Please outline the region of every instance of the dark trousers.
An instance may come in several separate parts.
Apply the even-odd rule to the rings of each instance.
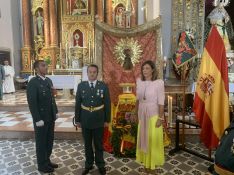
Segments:
[[[103,156],[103,139],[104,127],[102,127],[100,128],[92,129],[82,128],[82,133],[84,141],[85,147],[85,155],[86,157],[85,168],[90,168],[93,166],[94,160],[94,153],[92,145],[94,145],[91,143],[94,143],[95,151],[95,164],[96,164],[98,168],[102,168],[106,165],[105,164]]]
[[[38,127],[34,124],[35,135],[36,147],[36,152],[38,167],[40,169],[46,167],[50,161],[50,157],[52,152],[54,137],[54,127],[55,123],[53,122],[48,122],[50,123],[45,123],[44,126],[40,127]]]
[[[3,96],[3,84],[1,79],[0,81],[0,100],[2,100]]]

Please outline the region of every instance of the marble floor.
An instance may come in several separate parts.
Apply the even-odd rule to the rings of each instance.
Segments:
[[[0,140],[0,175],[38,175],[41,173],[37,171],[36,159],[35,154],[35,142],[32,140]],[[80,175],[84,167],[84,149],[83,145],[82,140],[55,140],[55,142],[52,157],[53,161],[59,164],[59,168],[52,174],[56,175]],[[160,167],[156,170],[158,174],[167,175],[210,175],[207,171],[207,166],[209,168],[210,162],[201,159],[190,154],[184,152],[180,152],[173,156],[169,156],[168,151],[172,148],[168,147],[170,148],[166,148],[166,161],[164,166]],[[126,158],[117,158],[110,154],[105,152],[105,157],[107,173],[109,175],[137,175],[142,174],[143,167],[140,164],[136,163],[134,159]],[[203,151],[199,145],[195,143],[188,143],[192,149]],[[96,167],[90,174],[98,175],[98,171]]]

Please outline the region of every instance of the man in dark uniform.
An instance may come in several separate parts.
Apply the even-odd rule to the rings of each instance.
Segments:
[[[58,165],[50,161],[50,157],[52,152],[54,137],[54,127],[58,112],[55,100],[53,94],[53,85],[51,80],[45,76],[47,72],[47,67],[46,63],[42,60],[37,60],[34,64],[34,68],[37,73],[36,77],[32,78],[29,82],[27,86],[27,97],[29,108],[33,118],[34,129],[35,133],[36,149],[37,160],[38,166],[38,170],[45,173],[50,173],[54,171],[54,168],[58,168]]]
[[[93,169],[94,158],[95,159],[95,163],[99,169],[100,175],[104,175],[106,174],[104,158],[103,157],[103,140],[104,126],[108,126],[110,119],[111,108],[109,92],[107,85],[102,82],[97,80],[98,71],[98,67],[93,64],[88,66],[87,70],[88,76],[88,81],[81,82],[78,86],[76,97],[75,119],[78,126],[82,128],[82,132],[84,140],[85,148],[85,157],[86,155],[85,169],[82,173],[82,175],[88,174],[91,169]],[[95,148],[95,157],[93,150],[92,145],[93,141]]]
[[[212,164],[208,169],[211,174],[216,175],[234,175],[234,119],[233,119],[230,125],[227,129],[225,129],[224,133],[220,140],[220,143],[215,153],[215,164]]]
[[[0,100],[4,99],[3,98],[3,87],[2,84],[3,86],[3,82],[5,79],[5,72],[4,68],[0,63]]]
[[[213,174],[224,175],[234,175],[234,119],[233,119],[230,125],[224,132],[224,134],[221,139],[218,147],[215,154],[215,163],[214,167],[215,173]]]

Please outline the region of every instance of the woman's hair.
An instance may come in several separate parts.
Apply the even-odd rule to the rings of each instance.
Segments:
[[[141,67],[141,78],[144,82],[145,80],[145,78],[143,74],[143,68],[145,65],[149,65],[152,69],[153,70],[152,75],[152,79],[151,80],[153,81],[157,79],[158,77],[158,75],[155,64],[153,61],[149,60],[148,60],[144,62]]]

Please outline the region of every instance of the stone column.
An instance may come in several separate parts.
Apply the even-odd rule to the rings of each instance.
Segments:
[[[32,55],[32,51],[31,46],[32,48],[31,37],[31,33],[30,18],[31,14],[30,7],[30,1],[28,0],[22,0],[22,14],[23,32],[23,47],[21,50],[22,57],[21,61],[22,65],[22,72],[32,73],[32,64],[31,59]]]
[[[31,14],[30,13],[30,4],[29,0],[22,0],[22,11],[23,27],[23,47],[27,48],[31,48],[31,35],[30,18]]]
[[[45,46],[46,48],[49,47],[50,43],[50,28],[49,21],[50,23],[49,18],[49,1],[51,0],[44,0],[43,4],[44,20],[44,28]]]
[[[55,0],[49,0],[49,4],[50,20],[50,32],[51,46],[53,47],[57,47],[58,45],[58,32],[57,27],[58,29],[57,20],[57,14],[55,4]]]

